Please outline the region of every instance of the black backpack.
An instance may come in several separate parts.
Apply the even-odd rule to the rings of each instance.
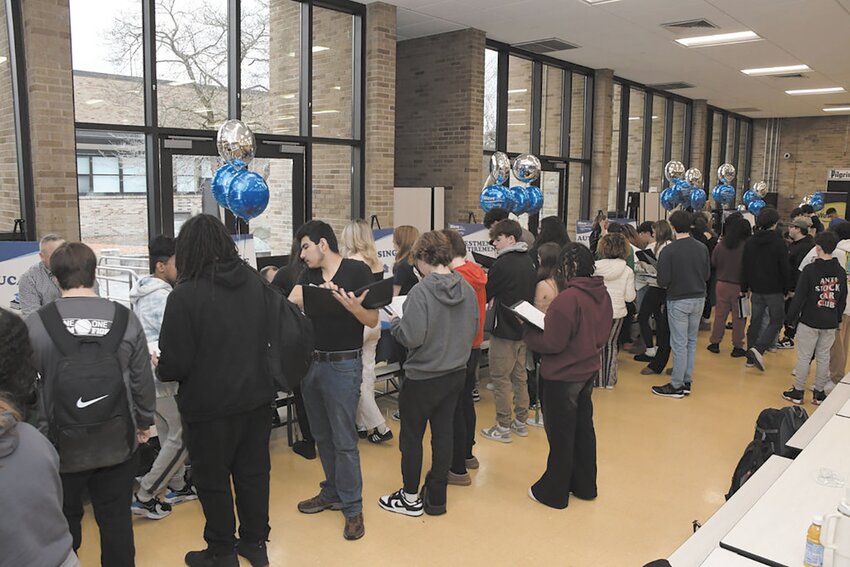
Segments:
[[[49,406],[45,408],[48,420],[49,436],[56,448],[60,458],[60,472],[67,473],[91,470],[123,463],[132,456],[135,446],[136,427],[132,416],[127,388],[117,353],[127,327],[129,316],[128,309],[116,303],[114,318],[109,332],[101,337],[76,337],[68,331],[55,304],[51,303],[41,308],[38,312],[47,332],[62,356],[56,370],[56,374],[44,382]]]
[[[773,453],[770,445],[767,441],[759,440],[754,440],[749,443],[746,448],[734,471],[729,492],[724,496],[728,501],[732,496],[769,458]]]
[[[779,409],[770,408],[762,410],[757,419],[754,439],[764,441],[768,443],[773,454],[791,458],[795,457],[799,451],[785,445],[808,418],[808,414],[802,407],[792,406]]]
[[[288,300],[278,288],[264,283],[264,290],[269,320],[269,350],[268,357],[271,376],[280,390],[290,392],[298,386],[310,368],[315,343],[312,323],[295,304]]]

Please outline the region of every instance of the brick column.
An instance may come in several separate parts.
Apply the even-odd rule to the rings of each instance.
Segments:
[[[393,226],[393,194],[395,167],[396,49],[396,7],[380,2],[367,5],[366,56],[366,124],[365,164],[366,218],[376,214],[383,226]]]
[[[30,116],[30,128],[37,230],[39,236],[49,233],[57,233],[72,241],[80,238],[80,229],[76,175],[73,80],[72,75],[69,0],[27,0],[22,5]]]
[[[707,101],[703,99],[697,99],[693,101],[692,111],[691,132],[691,140],[690,163],[684,164],[686,168],[696,168],[705,173],[707,165],[704,160],[706,147],[705,143],[708,123],[708,114]]]
[[[614,71],[610,69],[595,70],[594,79],[593,113],[591,183],[590,206],[590,218],[592,219],[598,210],[607,210],[609,192],[616,181],[611,179],[612,142],[613,118]]]
[[[483,154],[484,70],[485,33],[479,30],[468,29],[400,42],[397,46],[396,118],[395,139],[396,150],[395,179],[396,186],[445,186],[446,190],[445,222],[466,221],[469,212],[474,211],[480,220],[479,196],[485,177]]]

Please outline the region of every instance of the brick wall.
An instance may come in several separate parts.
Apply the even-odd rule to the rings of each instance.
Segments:
[[[590,204],[590,216],[595,217],[597,210],[609,210],[609,195],[616,192],[616,165],[612,165],[612,153],[613,143],[618,143],[618,137],[613,136],[615,127],[619,130],[619,125],[614,123],[615,116],[619,117],[619,112],[614,113],[614,107],[619,108],[620,98],[614,96],[613,70],[604,69],[595,71],[594,86],[593,117],[592,170]],[[575,198],[570,190],[570,201]]]
[[[5,24],[0,31],[0,53],[5,57],[5,61],[0,64],[0,232],[11,231],[14,224],[14,220],[21,217],[20,198],[17,171],[17,157],[15,123],[9,53],[8,34]],[[5,3],[0,6],[0,21],[6,22]]]
[[[69,239],[78,239],[80,233],[77,197],[73,95],[73,84],[71,68],[70,19],[68,0],[28,0],[22,4],[30,115],[30,128],[35,194],[37,234],[58,233]]]
[[[484,73],[485,33],[469,29],[405,41],[397,43],[396,127],[395,134],[396,155],[394,183],[398,186],[446,186],[446,222],[465,221],[469,212],[474,211],[480,218],[479,194],[486,175],[482,160],[483,137]]]

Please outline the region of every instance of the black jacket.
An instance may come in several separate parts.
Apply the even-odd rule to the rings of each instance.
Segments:
[[[790,290],[794,291],[800,273],[799,268],[800,264],[804,258],[814,246],[814,241],[812,237],[807,234],[799,240],[791,243],[788,247],[789,255],[789,266]]]
[[[741,288],[743,292],[750,291],[759,294],[786,294],[790,289],[790,280],[788,254],[788,249],[779,233],[774,230],[760,230],[747,240],[744,246]]]
[[[274,401],[275,389],[267,366],[264,283],[259,275],[239,259],[233,259],[210,269],[195,280],[179,283],[168,297],[159,342],[161,355],[156,372],[162,381],[176,381],[180,383],[177,401],[183,419],[188,422],[199,422],[252,410]]]
[[[537,281],[537,277],[533,262],[529,252],[519,250],[502,253],[489,270],[486,288],[488,301],[494,298],[499,305],[496,315],[496,323],[492,335],[501,338],[511,340],[522,340],[522,327],[516,316],[507,307],[524,300],[532,304]],[[522,242],[517,246],[521,248]]]
[[[798,319],[807,326],[818,329],[834,329],[839,327],[846,304],[847,296],[847,275],[836,258],[828,260],[818,259],[805,267],[800,276],[797,285],[797,289],[788,310],[786,318],[789,325],[796,325]]]

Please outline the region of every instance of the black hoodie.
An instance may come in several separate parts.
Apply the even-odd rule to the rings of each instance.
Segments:
[[[156,372],[161,381],[179,381],[178,405],[183,419],[188,422],[199,422],[253,410],[274,400],[275,388],[268,372],[266,347],[264,281],[255,271],[238,258],[211,267],[195,280],[179,283],[168,297],[159,342],[161,354]]]
[[[789,257],[789,266],[790,288],[793,291],[796,287],[797,280],[800,273],[799,267],[805,257],[814,246],[814,240],[810,235],[806,234],[803,238],[793,242],[788,245]]]
[[[838,329],[847,300],[847,275],[836,258],[828,260],[817,259],[803,269],[797,283],[797,288],[786,317],[789,325],[796,325],[798,316],[800,322],[812,328],[819,329]]]
[[[790,288],[790,280],[788,256],[788,249],[779,233],[773,229],[757,231],[754,235],[746,240],[742,260],[742,275],[741,288],[742,292],[752,291],[757,294],[786,294]]]

